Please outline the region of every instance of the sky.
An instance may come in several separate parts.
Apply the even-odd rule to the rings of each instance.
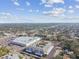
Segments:
[[[0,23],[79,23],[79,0],[0,0]]]

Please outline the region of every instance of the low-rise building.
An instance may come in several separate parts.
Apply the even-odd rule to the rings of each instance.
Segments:
[[[33,44],[34,43],[39,41],[40,40],[42,39],[39,37],[19,37],[17,38],[13,39],[15,40],[11,40],[11,42],[9,43],[18,45],[22,46],[26,46],[27,47]]]

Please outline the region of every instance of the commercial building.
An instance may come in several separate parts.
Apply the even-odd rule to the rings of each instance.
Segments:
[[[39,49],[35,47],[29,47],[24,49],[23,49],[22,53],[28,54],[36,57],[42,57],[44,55],[44,51],[41,49]]]
[[[14,44],[22,46],[26,46],[27,47],[33,44],[34,43],[39,41],[40,40],[42,39],[39,37],[18,37],[16,38],[9,43]]]
[[[22,53],[31,55],[37,57],[41,57],[49,55],[52,50],[54,47],[54,45],[49,41],[42,40],[42,38],[38,37],[18,37],[14,39],[12,39],[11,44],[19,45],[22,46],[26,47],[21,50]]]
[[[49,54],[54,47],[51,42],[43,42],[42,41],[38,42],[38,43],[26,48],[21,52],[24,52],[26,55],[27,53],[32,55],[36,57],[41,57],[49,55]]]

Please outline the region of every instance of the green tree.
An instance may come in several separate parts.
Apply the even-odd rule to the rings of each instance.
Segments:
[[[58,55],[53,59],[63,59],[63,56]]]
[[[0,57],[5,55],[9,53],[9,50],[5,47],[1,47],[0,50]]]

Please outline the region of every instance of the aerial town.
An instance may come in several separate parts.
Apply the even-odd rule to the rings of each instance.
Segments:
[[[79,24],[75,23],[77,24],[67,23],[69,24],[64,23],[60,24],[61,23],[58,23],[54,24],[0,24],[0,59],[79,59]]]
[[[0,59],[79,59],[79,0],[0,0]]]

